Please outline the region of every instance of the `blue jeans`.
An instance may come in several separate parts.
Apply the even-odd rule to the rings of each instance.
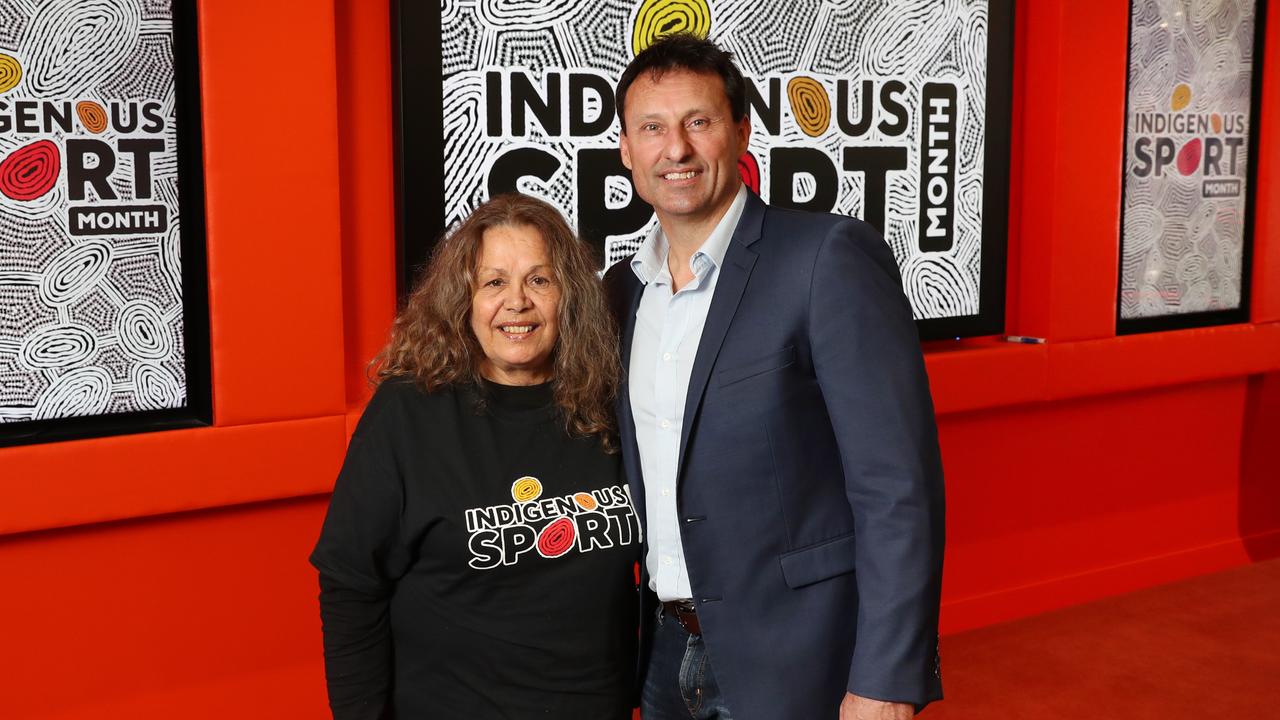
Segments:
[[[641,720],[733,720],[716,681],[702,638],[688,633],[674,617],[665,616],[660,605],[653,620],[653,643],[641,699]]]

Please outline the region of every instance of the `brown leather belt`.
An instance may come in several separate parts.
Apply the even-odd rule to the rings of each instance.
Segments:
[[[700,625],[693,602],[689,600],[680,600],[678,601],[666,601],[662,603],[664,615],[675,618],[680,625],[692,636],[701,636]]]

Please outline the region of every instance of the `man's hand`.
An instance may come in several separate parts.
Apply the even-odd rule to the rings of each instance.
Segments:
[[[914,708],[910,703],[887,702],[863,697],[847,692],[840,708],[840,720],[911,720],[914,715]]]

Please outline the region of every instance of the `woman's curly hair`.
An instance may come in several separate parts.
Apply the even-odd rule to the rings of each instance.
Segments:
[[[445,386],[470,383],[481,387],[481,361],[486,357],[471,327],[470,316],[483,235],[489,228],[505,226],[527,226],[536,230],[546,243],[553,273],[561,291],[558,308],[559,335],[554,350],[553,395],[569,433],[578,436],[598,436],[607,449],[613,450],[615,430],[613,403],[618,388],[619,366],[616,330],[589,245],[578,238],[555,208],[540,200],[518,193],[498,195],[478,207],[455,231],[438,243],[426,268],[391,327],[390,340],[370,366],[376,383],[391,378],[410,378],[429,393]]]

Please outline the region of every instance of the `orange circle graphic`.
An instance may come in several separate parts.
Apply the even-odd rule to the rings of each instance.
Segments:
[[[76,103],[76,113],[83,126],[91,132],[96,134],[104,131],[107,126],[107,116],[103,107],[94,101],[81,101]]]
[[[1185,108],[1190,104],[1192,97],[1192,91],[1189,85],[1185,83],[1180,83],[1174,89],[1171,96],[1170,104],[1171,110],[1176,112]]]
[[[828,130],[831,116],[830,100],[825,88],[816,79],[802,76],[792,78],[788,83],[787,92],[792,114],[801,130],[810,137],[818,137]]]
[[[575,502],[584,509],[589,511],[594,510],[598,507],[598,503],[593,496],[585,492],[580,492],[573,495]]]

